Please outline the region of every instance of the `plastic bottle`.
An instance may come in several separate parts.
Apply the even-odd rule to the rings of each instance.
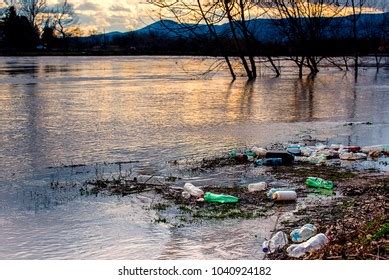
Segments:
[[[297,258],[302,256],[308,252],[311,252],[323,248],[329,241],[325,234],[319,233],[319,234],[300,244],[296,244],[289,246],[286,250],[286,251],[290,257],[293,257]]]
[[[308,177],[305,182],[308,187],[318,188],[322,188],[332,190],[334,186],[332,181],[327,181],[321,178],[313,177]]]
[[[255,153],[257,157],[262,158],[264,158],[266,156],[267,150],[262,148],[257,147],[253,147],[251,150]]]
[[[343,147],[341,144],[331,144],[330,147],[330,149],[338,151],[336,150],[338,150]]]
[[[262,251],[267,254],[272,253],[273,253],[277,250],[284,248],[288,243],[288,238],[286,234],[284,232],[280,231],[279,231],[269,240],[268,241],[264,241],[262,245]]]
[[[204,194],[204,192],[199,188],[190,183],[186,183],[184,186],[183,190],[186,192],[188,192],[191,196],[198,197],[202,197]]]
[[[327,156],[323,154],[320,154],[314,153],[308,158],[308,162],[312,163],[313,164],[320,164],[324,163],[327,159]]]
[[[281,158],[283,163],[285,164],[289,164],[293,163],[294,159],[294,156],[287,152],[283,151],[270,151],[266,153],[266,157],[267,159],[278,158],[278,159]]]
[[[351,153],[341,153],[339,156],[341,160],[348,160],[352,161],[357,160],[363,160],[367,159],[367,155],[364,153],[355,153],[349,152]]]
[[[241,162],[247,162],[250,158],[250,161],[254,161],[254,155],[256,154],[250,151],[245,151],[251,155],[249,156],[245,153],[241,153],[234,149],[229,153],[229,157],[236,160],[236,161]]]
[[[282,158],[267,158],[269,159],[257,160],[255,161],[255,165],[258,166],[264,165],[265,166],[279,166],[283,165],[283,161]]]
[[[301,155],[307,157],[311,156],[314,151],[314,149],[310,147],[302,147],[300,148],[301,154]]]
[[[317,143],[315,146],[316,150],[320,150],[318,151],[326,149],[329,147],[326,145],[321,143]]]
[[[263,191],[267,189],[267,183],[265,182],[260,182],[258,183],[253,183],[248,185],[248,191],[251,192]]]
[[[188,199],[192,196],[191,195],[189,192],[185,191],[183,191],[181,195],[184,199]]]
[[[239,198],[233,196],[221,194],[214,194],[210,192],[206,192],[204,196],[204,200],[207,202],[214,203],[237,203],[239,200]]]
[[[309,162],[309,158],[304,156],[295,156],[295,162]]]
[[[256,158],[255,157],[257,156],[255,152],[251,150],[246,150],[244,154],[248,157]]]
[[[288,145],[287,152],[295,156],[300,156],[301,154],[301,149],[300,145],[290,145],[289,147]]]
[[[267,197],[272,200],[273,194],[278,191],[281,191],[278,189],[273,188],[271,189],[267,192]]]
[[[361,147],[357,146],[345,146],[340,148],[340,152],[349,152],[356,153],[360,151],[361,151]]]
[[[293,230],[290,234],[292,241],[295,242],[300,243],[309,239],[317,233],[317,229],[314,225],[310,224],[307,224],[305,225],[299,229],[297,229]]]
[[[297,198],[297,193],[294,191],[277,191],[272,194],[272,200],[275,201],[295,201]]]
[[[361,150],[363,153],[367,153],[375,151],[380,152],[385,152],[389,151],[389,145],[376,145],[374,146],[366,146],[361,148]]]

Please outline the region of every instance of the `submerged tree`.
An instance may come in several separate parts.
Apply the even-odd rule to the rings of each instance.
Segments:
[[[318,55],[321,42],[327,38],[329,33],[333,19],[340,14],[346,5],[340,5],[338,0],[272,0],[272,6],[275,10],[275,16],[281,20],[274,21],[287,39],[287,43],[291,46],[295,55],[291,58],[299,68],[299,76],[302,77],[304,66],[310,68],[310,75],[315,76],[319,71],[318,66],[325,56]]]
[[[258,52],[259,44],[258,40],[252,31],[253,27],[252,22],[265,14],[264,10],[260,8],[260,0],[256,1],[248,0],[213,0],[209,1],[199,0],[194,1],[188,0],[175,1],[167,0],[161,0],[153,3],[160,8],[160,18],[171,18],[185,26],[196,36],[196,31],[201,24],[205,24],[209,31],[208,35],[216,42],[218,51],[225,59],[232,75],[233,79],[235,79],[234,71],[229,56],[232,53],[225,50],[226,44],[238,58],[249,80],[254,80],[257,76],[257,70],[255,56]],[[268,57],[278,77],[280,72],[268,55]],[[223,23],[227,23],[228,28],[223,30],[217,26]]]

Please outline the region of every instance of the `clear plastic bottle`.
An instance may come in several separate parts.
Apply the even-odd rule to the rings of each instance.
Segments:
[[[204,192],[199,188],[190,183],[186,183],[184,186],[183,190],[191,195],[191,196],[198,197],[198,198],[204,196]]]
[[[257,147],[253,147],[251,150],[255,153],[257,157],[262,158],[264,158],[266,156],[267,150],[262,148]]]
[[[184,199],[188,199],[192,196],[191,195],[189,192],[185,191],[183,191],[181,195]]]
[[[286,234],[284,232],[280,231],[279,231],[269,240],[264,241],[262,245],[262,251],[267,254],[275,252],[277,250],[284,248],[288,243],[288,238]]]
[[[320,233],[316,235],[308,240],[300,244],[296,244],[289,246],[286,250],[286,251],[290,257],[298,258],[302,256],[308,252],[310,252],[318,250],[324,247],[329,241],[325,234]]]
[[[267,192],[267,196],[271,201],[273,198],[273,194],[278,191],[282,191],[281,189],[273,188],[271,189]]]
[[[267,188],[267,183],[265,182],[260,182],[258,183],[253,183],[248,185],[248,191],[250,192],[265,191]]]
[[[272,194],[272,200],[275,201],[295,201],[297,198],[297,193],[294,191],[277,191]]]
[[[314,225],[310,224],[307,224],[305,225],[299,229],[297,229],[293,230],[290,234],[292,241],[295,242],[300,243],[307,240],[313,236],[317,233],[317,229]]]
[[[341,153],[339,156],[341,160],[348,160],[352,161],[357,160],[363,160],[367,159],[367,154],[363,153],[355,153],[349,152],[351,153]]]

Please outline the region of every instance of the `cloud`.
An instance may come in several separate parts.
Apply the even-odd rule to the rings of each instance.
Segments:
[[[147,2],[151,2],[151,0],[68,0],[68,2],[74,5],[77,14],[79,18],[80,28],[83,30],[97,30],[98,32],[123,31],[127,31],[141,28],[159,19],[158,14],[154,11],[157,7]],[[367,0],[367,5],[379,4],[383,7],[389,8],[389,0]],[[52,5],[65,0],[48,0],[48,4]],[[0,11],[2,6],[4,7],[5,0],[0,0]],[[339,2],[345,1],[347,0],[339,0]]]
[[[86,2],[79,4],[81,5],[75,6],[75,8],[76,10],[81,12],[88,11],[102,11],[103,9],[103,7],[96,3],[91,2],[87,1]]]
[[[132,12],[134,11],[134,7],[133,7],[129,5],[126,6],[122,4],[118,4],[116,3],[114,4],[109,7],[109,11],[116,12]]]

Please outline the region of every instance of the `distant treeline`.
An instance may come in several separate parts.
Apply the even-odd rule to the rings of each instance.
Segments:
[[[71,37],[61,38],[54,36],[52,30],[45,30],[41,35],[29,25],[27,20],[21,16],[10,20],[5,24],[0,25],[0,46],[1,54],[23,54],[28,53],[40,55],[62,53],[102,55],[112,54],[135,55],[194,55],[221,56],[220,49],[224,50],[224,54],[231,56],[237,56],[241,54],[234,47],[234,39],[226,38],[216,40],[210,36],[182,37],[178,36],[172,37],[161,36],[157,33],[152,32],[145,34],[128,33],[120,36],[114,37],[102,35],[96,35],[88,37]],[[315,41],[308,49],[305,44],[285,42],[271,42],[261,43],[257,41],[252,43],[250,47],[246,46],[244,40],[240,40],[241,50],[245,55],[249,54],[257,56],[294,56],[292,55],[350,56],[357,50],[360,55],[375,55],[378,51],[382,55],[389,55],[389,40],[383,40],[379,37],[371,38],[360,38],[356,41],[351,38],[337,39],[324,39]]]

